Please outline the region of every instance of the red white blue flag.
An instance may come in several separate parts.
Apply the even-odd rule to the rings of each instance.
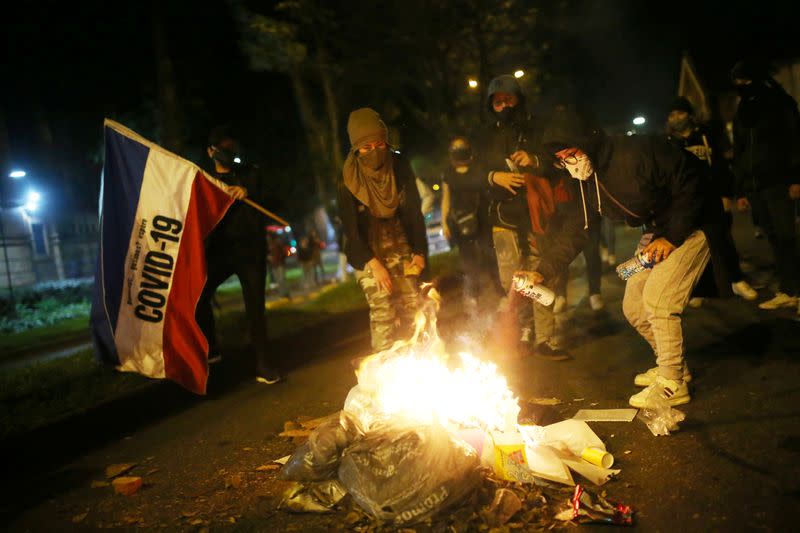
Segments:
[[[208,344],[195,319],[195,310],[207,276],[204,239],[225,214],[234,200],[226,191],[226,185],[204,173],[200,168],[148,141],[116,122],[107,119],[104,124],[105,136],[105,153],[100,200],[100,246],[91,316],[91,327],[96,350],[101,360],[114,365],[120,370],[136,372],[152,378],[170,379],[198,394],[205,394],[208,373]]]

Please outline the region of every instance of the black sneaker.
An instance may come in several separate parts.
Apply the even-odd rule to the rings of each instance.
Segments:
[[[272,385],[284,380],[284,376],[277,371],[269,369],[257,373],[259,374],[256,377],[256,381],[263,384]]]
[[[572,359],[572,356],[563,349],[551,347],[546,341],[536,346],[533,353],[536,357],[543,359],[554,361],[564,361]]]

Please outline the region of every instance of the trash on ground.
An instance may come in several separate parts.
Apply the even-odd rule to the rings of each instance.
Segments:
[[[261,472],[264,471],[270,471],[279,470],[281,467],[281,465],[275,464],[269,464],[265,465],[261,465],[256,468],[255,467],[255,471]]]
[[[135,494],[142,486],[142,478],[137,476],[122,476],[114,479],[112,484],[116,493],[128,496]]]
[[[528,403],[539,405],[552,406],[561,404],[562,402],[560,399],[552,397],[553,398],[532,398],[528,399]]]
[[[685,419],[685,415],[682,411],[672,408],[662,396],[657,391],[653,391],[648,397],[648,403],[654,406],[642,409],[638,414],[638,418],[643,421],[655,436],[665,436],[679,429],[678,424]]]
[[[634,510],[629,506],[606,500],[603,496],[592,494],[580,485],[576,485],[569,508],[557,514],[555,518],[565,521],[574,521],[584,524],[594,523],[632,526]]]
[[[107,479],[111,479],[121,475],[129,471],[135,467],[138,463],[122,463],[120,464],[113,464],[106,467],[105,471],[105,475]]]
[[[638,410],[631,408],[623,409],[580,409],[572,418],[576,420],[600,422],[631,422],[635,417]]]
[[[507,523],[515,514],[521,510],[522,504],[519,497],[511,490],[505,488],[501,488],[496,491],[494,499],[487,509],[487,521],[490,527],[498,527]]]
[[[296,482],[287,490],[279,506],[293,512],[327,513],[332,511],[336,504],[346,496],[347,492],[338,480],[334,479],[317,482],[307,483]]]

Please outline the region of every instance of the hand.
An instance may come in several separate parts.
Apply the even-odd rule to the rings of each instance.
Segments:
[[[749,202],[746,197],[742,197],[737,199],[737,208],[741,213],[750,209],[750,205]]]
[[[789,197],[793,200],[800,200],[800,184],[791,184],[789,187]]]
[[[537,271],[525,271],[526,274],[528,278],[532,283],[536,285],[541,284],[544,280],[544,276],[540,273]]]
[[[445,222],[443,225],[443,235],[446,239],[450,240],[452,235],[449,227]]]
[[[516,188],[523,186],[525,182],[523,176],[520,174],[509,172],[497,171],[492,174],[492,183],[503,188],[516,195]]]
[[[515,163],[520,166],[527,167],[532,166],[532,159],[526,151],[522,150],[519,150],[510,155],[510,159]]]
[[[378,258],[374,258],[367,263],[367,267],[369,267],[375,280],[379,290],[384,290],[392,294],[393,288],[392,281],[388,271],[380,261]]]
[[[657,263],[659,263],[666,259],[676,248],[675,246],[666,239],[661,237],[654,240],[644,248],[643,252],[647,254]]]
[[[247,189],[243,187],[239,186],[228,186],[228,192],[234,199],[239,200],[247,197],[248,193]]]
[[[425,258],[421,255],[416,254],[412,256],[412,258],[411,263],[417,267],[418,267],[420,271],[424,270],[425,266]]]

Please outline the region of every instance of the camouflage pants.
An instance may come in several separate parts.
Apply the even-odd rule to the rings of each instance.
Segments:
[[[516,231],[494,226],[492,234],[497,260],[500,281],[504,289],[508,292],[514,272],[521,269],[535,270],[539,262],[539,256],[536,250],[529,248],[527,256],[523,254],[519,237]],[[563,344],[564,313],[553,314],[553,305],[545,306],[533,301],[531,309],[520,317],[522,327],[530,327],[532,313],[536,345],[546,341],[553,347],[558,347]],[[562,280],[552,280],[556,282],[547,284],[557,294],[563,294]]]
[[[397,340],[410,337],[413,330],[414,319],[418,306],[418,276],[406,277],[403,272],[403,262],[411,260],[411,255],[407,253],[389,253],[382,260],[391,277],[393,288],[391,293],[378,288],[377,283],[369,267],[355,272],[356,278],[366,297],[370,311],[370,324],[372,348],[376,352],[388,349]]]

